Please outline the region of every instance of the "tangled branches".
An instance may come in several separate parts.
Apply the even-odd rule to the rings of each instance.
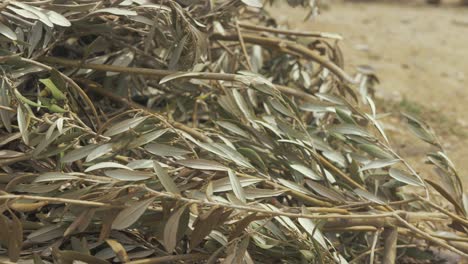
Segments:
[[[11,261],[33,258],[38,262],[72,263],[77,260],[89,263],[125,262],[130,263],[195,262],[208,263],[343,263],[379,259],[384,263],[394,263],[400,252],[421,252],[430,247],[443,248],[467,258],[467,199],[457,172],[430,128],[416,117],[405,115],[412,131],[436,149],[426,157],[442,177],[439,182],[421,175],[393,149],[371,95],[376,79],[372,72],[364,70],[353,76],[343,70],[343,58],[338,45],[339,35],[321,32],[300,32],[274,27],[276,23],[260,5],[259,1],[246,0],[212,1],[86,1],[59,1],[7,2],[1,6],[0,34],[2,80],[0,90],[0,169],[0,245]],[[297,44],[298,36],[308,38],[308,45]],[[310,13],[315,15],[317,6],[312,4]],[[443,205],[433,197],[443,197]]]

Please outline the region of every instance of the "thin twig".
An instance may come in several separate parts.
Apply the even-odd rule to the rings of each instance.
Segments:
[[[384,240],[384,252],[382,258],[382,264],[391,264],[395,263],[397,254],[398,229],[397,227],[386,227],[383,234]]]
[[[373,243],[372,241],[371,250],[370,248],[371,251],[369,264],[373,264],[374,262],[375,254],[375,250],[378,240],[381,230],[382,229],[378,229],[375,233],[374,231]]]
[[[416,197],[421,201],[426,203],[437,210],[445,214],[461,224],[465,225],[464,226],[468,227],[468,220],[461,217],[455,214],[454,214],[447,210],[441,207],[429,200],[419,196]]]
[[[97,202],[80,200],[76,199],[68,199],[64,198],[48,197],[37,196],[25,195],[17,195],[7,194],[5,195],[0,195],[0,200],[19,199],[38,201],[45,201],[50,202],[71,204],[87,206],[106,208],[122,208],[122,206],[118,206],[106,203]]]
[[[416,227],[409,223],[398,215],[396,212],[394,215],[397,220],[404,226],[425,239],[429,242],[431,242],[437,245],[445,248],[464,257],[468,258],[468,253],[463,252],[456,248],[448,244],[444,241],[438,238],[433,237],[425,232],[424,232]]]
[[[299,31],[287,30],[280,29],[255,25],[243,22],[239,22],[239,27],[251,30],[268,32],[278,34],[286,35],[299,36],[306,37],[327,38],[331,39],[342,40],[342,36],[336,34],[324,32]]]
[[[359,255],[349,262],[349,264],[356,263],[358,263],[357,261],[361,259],[367,255],[371,253],[371,250],[367,250]],[[408,245],[400,245],[396,247],[398,248],[411,248],[424,247],[424,245],[410,244],[406,244]],[[384,250],[384,247],[380,247],[378,248],[377,248],[373,251],[379,251]],[[360,263],[362,262],[358,262]]]
[[[247,63],[248,67],[248,68],[251,72],[253,68],[251,63],[250,56],[249,56],[243,39],[241,31],[239,25],[238,21],[236,19],[236,29],[239,40],[240,45]]]

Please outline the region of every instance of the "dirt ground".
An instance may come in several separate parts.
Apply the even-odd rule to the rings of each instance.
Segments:
[[[437,132],[449,155],[459,170],[464,182],[468,186],[468,15],[468,6],[462,7],[460,1],[446,0],[439,6],[428,5],[422,0],[411,1],[331,0],[326,2],[327,6],[316,19],[304,22],[305,11],[299,7],[285,15],[282,7],[275,7],[271,11],[281,23],[287,23],[293,29],[340,33],[345,38],[341,43],[348,72],[355,72],[357,65],[370,65],[375,69],[381,81],[376,96],[395,103],[387,111],[398,112],[402,110],[412,112],[422,116]],[[393,142],[401,153],[416,164],[422,164],[425,154],[430,148],[425,144],[420,144],[412,134],[400,132],[401,126],[397,125],[387,127],[393,135]],[[433,172],[417,165],[418,169],[428,174]]]

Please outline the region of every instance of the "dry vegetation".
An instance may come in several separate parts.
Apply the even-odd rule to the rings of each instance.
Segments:
[[[381,121],[386,115],[375,104],[373,94],[376,77],[370,69],[362,66],[355,75],[343,71],[343,55],[338,45],[341,37],[333,33],[286,30],[280,27],[257,0],[193,1],[155,1],[139,0],[97,1],[78,0],[74,1],[7,1],[0,4],[0,148],[0,253],[13,262],[30,260],[34,263],[115,263],[391,263],[406,261],[443,261],[438,251],[450,252],[459,260],[468,257],[468,199],[457,171],[430,127],[409,112],[402,115],[415,135],[432,147],[426,161],[438,171],[439,179],[427,179],[393,149]],[[290,5],[302,5],[309,10],[307,16],[316,16],[315,1],[288,1]]]

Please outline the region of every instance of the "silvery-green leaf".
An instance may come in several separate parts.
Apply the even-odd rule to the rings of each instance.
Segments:
[[[225,177],[214,181],[212,183],[212,188],[214,193],[221,192],[231,191],[232,190],[232,186],[229,177]],[[258,183],[262,181],[261,179],[255,179],[240,177],[238,177],[241,186],[244,187],[252,185]]]
[[[286,180],[281,178],[279,178],[278,181],[284,186],[292,190],[294,190],[300,192],[304,194],[311,194],[311,192],[304,187],[299,185],[298,184],[291,181]]]
[[[340,105],[346,105],[346,102],[341,98],[335,95],[330,94],[326,93],[316,93],[315,96],[319,97],[319,98],[332,103]]]
[[[67,180],[80,179],[77,176],[64,173],[60,172],[49,172],[47,173],[41,174],[41,175],[36,178],[35,178],[34,182],[45,182],[63,180]]]
[[[295,170],[299,172],[303,175],[313,180],[322,180],[323,178],[313,170],[310,168],[302,164],[298,163],[294,163],[289,165]]]
[[[359,144],[358,147],[372,156],[382,159],[392,159],[394,158],[393,155],[387,152],[381,148],[375,145],[371,144]]]
[[[111,143],[107,143],[102,145],[101,145],[92,150],[87,156],[86,158],[86,162],[89,162],[102,156],[112,151],[113,144]]]
[[[29,46],[28,47],[28,57],[30,57],[33,53],[40,41],[42,37],[43,29],[42,23],[41,23],[38,21],[36,21],[32,27],[31,29],[31,33],[29,38],[28,41]]]
[[[226,145],[218,143],[200,143],[199,146],[217,155],[226,159],[234,162],[240,166],[246,167],[249,168],[253,168],[253,167],[247,159],[238,152],[235,150],[231,148]]]
[[[369,104],[371,108],[372,114],[372,116],[375,120],[376,116],[376,108],[375,104],[373,100],[370,96],[366,96],[366,99]]]
[[[310,180],[306,180],[306,185],[315,192],[322,196],[327,198],[333,201],[340,202],[345,202],[346,200],[343,194],[336,190],[331,187],[327,187],[321,184]]]
[[[323,249],[327,249],[328,247],[327,246],[326,239],[322,233],[316,226],[312,219],[305,218],[298,218],[298,221],[304,229],[309,235],[313,237],[313,239],[319,243],[323,248]],[[312,214],[311,212],[304,207],[302,207],[302,214]]]
[[[141,159],[143,160],[134,160],[127,164],[128,167],[134,169],[146,169],[153,168],[153,160],[145,159]],[[162,163],[158,163],[164,168],[169,167],[168,165]]]
[[[231,184],[234,193],[238,199],[245,203],[246,201],[246,199],[244,191],[238,178],[235,172],[230,169],[228,170],[228,174]]]
[[[233,89],[232,92],[233,96],[238,107],[244,115],[248,120],[253,120],[254,118],[253,114],[251,109],[245,100],[243,96],[237,89]]]
[[[377,129],[381,135],[385,140],[388,144],[389,142],[389,141],[384,129],[382,125],[379,121],[374,118],[370,117],[368,114],[366,114]]]
[[[6,78],[2,78],[0,88],[0,106],[9,107],[10,107],[10,96],[8,95],[8,91],[10,87],[9,83],[7,82]],[[7,131],[11,133],[12,132],[11,121],[11,114],[8,110],[2,109],[0,109],[0,119],[3,123],[3,124]]]
[[[28,128],[29,120],[29,116],[28,114],[23,112],[23,108],[19,105],[18,104],[17,112],[17,116],[18,126],[23,140],[26,145],[29,145],[29,137]]]
[[[336,108],[336,113],[339,118],[344,122],[346,123],[354,126],[357,125],[356,121],[353,119],[352,114],[351,112],[344,111],[338,108]]]
[[[0,21],[0,33],[4,36],[11,40],[15,41],[17,40],[17,36],[15,32],[13,31],[8,27]]]
[[[162,130],[158,130],[146,133],[142,135],[141,135],[130,142],[129,147],[130,148],[135,148],[149,143],[155,140],[165,134],[169,129],[160,129]]]
[[[242,2],[248,6],[260,8],[263,7],[263,4],[261,0],[242,0]]]
[[[339,152],[330,150],[331,151],[323,151],[323,156],[324,156],[331,161],[337,163],[339,166],[344,167],[346,166],[346,161],[344,156]]]
[[[419,186],[423,187],[425,186],[424,183],[414,176],[402,170],[396,168],[392,168],[389,170],[389,174],[390,176],[398,181],[411,185],[415,186]]]
[[[152,173],[139,171],[135,171],[123,169],[119,169],[115,170],[105,171],[104,174],[109,177],[117,179],[123,181],[137,181],[146,180],[152,178],[154,178],[154,174]]]
[[[132,169],[124,165],[114,162],[102,162],[91,166],[86,169],[85,172],[107,168],[118,168],[123,169],[132,170]]]
[[[161,167],[161,165],[156,161],[154,161],[153,164],[156,175],[165,189],[169,192],[176,194],[180,194],[180,191],[173,180],[169,175],[165,169]]]
[[[53,23],[49,20],[48,16],[44,13],[43,12],[44,10],[27,4],[15,1],[12,1],[11,4],[12,4],[23,9],[35,14],[39,19],[40,21],[49,27],[53,28]]]
[[[242,136],[246,138],[250,137],[249,136],[249,134],[244,131],[244,130],[240,128],[236,125],[232,123],[225,121],[216,121],[216,125],[217,124],[222,127],[234,133],[235,134]]]
[[[378,169],[391,166],[400,161],[397,159],[381,159],[379,160],[375,160],[370,162],[366,164],[362,167],[361,166],[360,171],[363,171],[373,169]]]
[[[39,17],[32,12],[29,11],[24,9],[16,8],[10,5],[8,5],[7,8],[8,9],[12,11],[16,14],[25,18],[35,20],[39,19]]]
[[[191,151],[168,145],[156,143],[152,143],[145,146],[145,149],[149,152],[155,155],[160,156],[182,156],[191,153]]]
[[[348,124],[340,124],[342,125],[337,125],[330,128],[329,131],[333,133],[336,133],[346,135],[355,135],[365,137],[372,137],[367,131],[356,125]]]
[[[245,188],[244,191],[246,198],[250,200],[255,200],[260,198],[264,198],[275,197],[284,194],[285,190],[279,190],[265,189],[249,188]]]
[[[50,21],[54,24],[64,27],[69,27],[71,26],[71,22],[62,15],[54,11],[50,10],[49,9],[46,13]]]
[[[125,120],[109,128],[104,134],[104,136],[106,136],[110,137],[127,131],[133,128],[134,128],[140,124],[148,118],[147,116],[141,116],[143,117],[138,117],[130,119]]]
[[[112,65],[125,67],[129,66],[134,59],[134,53],[130,51],[128,51],[119,55],[112,63]],[[118,72],[112,72],[108,71],[107,73],[106,71],[106,76],[113,76],[121,74]]]
[[[277,100],[276,98],[272,98],[271,100],[270,98],[270,102],[274,109],[281,113],[281,114],[285,115],[289,117],[294,117],[294,113],[289,109],[282,103]]]
[[[0,150],[0,159],[5,158],[11,158],[18,157],[24,155],[24,153],[16,151],[4,149],[5,150]]]
[[[403,114],[408,120],[408,124],[411,131],[418,137],[422,140],[428,143],[436,145],[438,144],[432,132],[428,129],[427,125],[417,118],[407,113],[403,113]]]
[[[368,200],[369,201],[373,202],[378,204],[385,205],[386,203],[380,199],[380,198],[369,192],[365,190],[359,189],[355,189],[354,192],[358,195]]]
[[[61,160],[62,163],[74,162],[75,161],[83,158],[89,155],[94,149],[98,147],[97,145],[91,144],[92,145],[87,145],[71,151],[64,155]]]
[[[170,81],[182,78],[191,78],[198,77],[206,75],[206,73],[202,72],[179,72],[181,73],[176,73],[168,75],[164,77],[160,80],[159,84],[163,84]]]
[[[301,231],[291,219],[291,218],[283,216],[278,216],[274,218],[282,225],[289,230],[300,233]],[[264,209],[276,212],[280,212],[280,210],[274,206],[270,204],[266,203],[261,203],[258,205],[264,208]]]
[[[182,160],[176,161],[180,164],[186,167],[202,170],[208,170],[223,171],[227,171],[228,169],[227,167],[217,162],[209,160],[201,159],[184,159],[186,160]]]

